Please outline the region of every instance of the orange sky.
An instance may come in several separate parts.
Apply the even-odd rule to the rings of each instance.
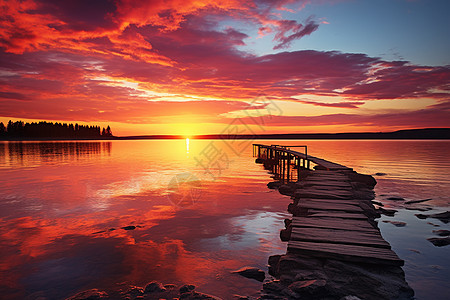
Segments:
[[[270,2],[253,0],[243,1],[151,1],[109,0],[64,2],[47,0],[6,1],[0,0],[1,15],[8,17],[0,19],[0,121],[5,123],[9,120],[39,121],[44,120],[105,126],[110,125],[115,135],[170,134],[192,135],[221,133],[231,129],[230,124],[240,125],[234,129],[243,134],[260,133],[391,131],[401,129],[433,127],[450,127],[449,109],[450,73],[448,51],[450,42],[440,21],[419,23],[423,20],[433,21],[441,9],[423,8],[421,2],[383,1],[377,6],[365,1],[357,5],[348,1],[311,1],[279,0]],[[378,26],[371,24],[371,17],[363,15],[364,9],[373,13],[373,18],[387,10],[396,14]],[[395,21],[409,24],[408,30],[390,23]],[[432,30],[437,42],[432,44],[426,39]],[[386,38],[373,46],[371,40],[379,35]],[[431,58],[422,56],[424,44]],[[360,20],[366,20],[365,31],[360,29]],[[397,44],[394,33],[403,38]],[[415,33],[408,41],[409,29]],[[410,52],[416,46],[417,52]]]

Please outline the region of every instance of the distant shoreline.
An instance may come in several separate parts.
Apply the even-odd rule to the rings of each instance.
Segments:
[[[346,139],[353,140],[443,140],[450,139],[450,128],[428,128],[424,129],[401,130],[392,132],[378,132],[356,133],[323,133],[301,134],[294,133],[286,134],[257,134],[235,135],[228,135],[216,134],[192,136],[188,138],[195,139],[241,139],[262,140],[266,139],[275,140],[338,140]],[[136,140],[157,139],[161,140],[176,139],[185,139],[187,136],[179,135],[142,135],[138,136],[122,136],[84,138],[37,138],[29,137],[0,139],[2,141],[90,141],[97,140],[100,141],[123,140]]]

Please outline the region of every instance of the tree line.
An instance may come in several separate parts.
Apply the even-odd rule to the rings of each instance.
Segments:
[[[12,122],[10,119],[6,126],[0,121],[0,138],[92,138],[111,137],[113,136],[112,131],[109,125],[105,128],[101,128],[100,126],[92,126],[75,124],[59,123],[55,123],[43,121],[38,122],[26,123],[20,121]]]

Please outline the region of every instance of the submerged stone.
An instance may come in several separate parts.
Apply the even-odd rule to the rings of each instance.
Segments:
[[[327,281],[322,279],[315,279],[311,280],[307,280],[297,281],[288,286],[293,291],[302,296],[310,296],[314,295],[315,297],[323,295],[326,295],[327,291],[326,292],[326,287]]]
[[[272,181],[274,182],[269,182],[267,185],[268,188],[271,189],[275,189],[279,188],[282,184],[281,182],[277,181]]]
[[[419,218],[419,219],[434,218],[439,220],[443,222],[443,223],[447,223],[450,222],[450,211],[445,211],[447,212],[438,213],[429,215],[421,214],[416,214],[415,216]]]
[[[130,296],[134,297],[139,296],[144,294],[144,289],[142,287],[134,286],[129,286],[127,290],[121,294],[124,294],[122,295]]]
[[[107,293],[103,291],[99,291],[98,289],[91,289],[89,290],[83,291],[71,297],[66,299],[67,300],[92,300],[103,299],[108,297],[108,295]]]
[[[188,293],[192,291],[195,289],[195,286],[190,284],[187,284],[180,287],[179,291],[181,293],[179,294]]]
[[[414,204],[426,202],[431,200],[433,199],[429,198],[427,199],[417,200],[413,200],[405,202],[405,204]]]
[[[237,273],[241,275],[242,276],[260,281],[260,282],[264,281],[265,277],[265,272],[257,268],[253,267],[245,267],[238,270],[231,272],[233,273]]]
[[[450,231],[448,230],[433,230],[432,232],[436,234],[436,235],[443,236],[448,236],[450,235]]]
[[[405,199],[401,197],[397,196],[390,196],[392,197],[388,197],[387,200],[400,201],[404,201]]]
[[[377,211],[382,214],[388,216],[394,216],[397,211],[398,210],[391,209],[387,209],[380,207]]]
[[[387,220],[383,220],[384,223],[389,223],[397,227],[403,227],[407,225],[407,223],[399,221],[393,221]]]
[[[450,244],[450,236],[446,236],[448,237],[440,238],[428,238],[427,240],[431,242],[434,245],[438,247],[446,246]]]
[[[162,292],[166,290],[162,283],[155,281],[151,281],[153,282],[148,283],[145,287],[144,293],[151,293]]]

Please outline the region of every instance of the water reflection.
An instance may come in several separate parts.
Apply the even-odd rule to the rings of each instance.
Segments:
[[[190,146],[190,139],[188,138],[186,138],[186,153],[189,154]]]
[[[0,156],[2,165],[27,166],[49,161],[56,161],[60,162],[75,159],[87,159],[105,155],[110,156],[111,154],[112,142],[94,142],[75,141],[73,142],[0,142]]]
[[[185,180],[188,184],[183,187],[183,179],[175,176],[188,172],[199,175],[203,170],[195,166],[195,161],[186,158],[185,141],[118,141],[105,153],[103,145],[88,147],[86,151],[69,151],[67,145],[55,146],[51,152],[44,152],[45,147],[36,144],[26,150],[26,145],[4,148],[8,156],[12,148],[17,150],[16,158],[0,164],[0,174],[4,184],[0,186],[0,227],[9,229],[0,231],[0,277],[8,279],[0,283],[0,292],[6,299],[39,298],[60,299],[89,288],[111,289],[122,283],[142,285],[152,280],[178,284],[193,283],[202,291],[229,298],[236,293],[254,294],[261,288],[258,282],[240,280],[232,284],[237,278],[230,271],[249,265],[265,269],[268,253],[274,253],[285,247],[278,237],[279,226],[284,218],[285,203],[279,200],[279,194],[266,189],[267,174],[246,157],[236,163],[230,173],[236,175],[214,182],[202,180],[201,185],[190,185],[200,180]],[[194,142],[190,150],[194,156],[207,145],[208,141]],[[196,197],[187,204],[172,194]],[[38,162],[23,167],[23,163],[29,155]],[[201,190],[201,198],[193,193]],[[176,184],[169,184],[176,177]]]
[[[267,256],[286,252],[286,245],[279,240],[279,231],[283,226],[283,219],[289,216],[285,211],[290,199],[268,188],[269,174],[251,158],[251,145],[239,156],[234,156],[226,172],[216,181],[202,180],[198,186],[178,174],[192,174],[201,179],[204,170],[193,160],[211,141],[190,140],[190,158],[186,156],[186,140],[155,140],[149,141],[78,142],[0,143],[0,228],[0,295],[7,299],[40,298],[60,299],[89,288],[109,289],[120,282],[141,285],[152,280],[178,284],[183,282],[197,285],[200,291],[231,299],[233,294],[255,294],[261,287],[259,282],[237,277],[229,272],[248,265],[266,269]],[[398,194],[409,199],[433,198],[432,205],[448,206],[449,180],[448,143],[435,142],[307,141],[311,154],[353,167],[359,172],[371,174],[382,172],[389,174],[378,178],[377,193],[380,201],[388,205],[383,195]],[[429,254],[437,258],[448,257],[448,248],[435,248],[426,239],[431,232],[431,225],[414,217],[413,211],[407,213],[416,221],[400,228],[381,222],[383,235],[393,234],[391,244],[400,255],[410,252],[401,237],[411,227],[407,241],[424,254],[418,268],[430,263]],[[185,205],[184,200],[199,188],[202,195]],[[406,266],[407,278],[417,282],[424,276],[408,275],[410,267]],[[437,290],[435,278],[432,286],[422,290],[422,295],[431,289]],[[264,143],[280,144],[284,141],[260,141]],[[444,260],[439,264],[450,270],[448,263]],[[427,230],[415,230],[416,223]],[[128,226],[135,226],[135,230],[124,230]],[[413,158],[423,163],[412,163]],[[175,193],[179,198],[169,198]]]

